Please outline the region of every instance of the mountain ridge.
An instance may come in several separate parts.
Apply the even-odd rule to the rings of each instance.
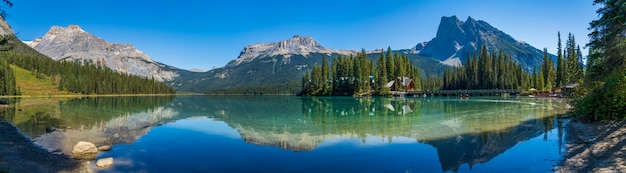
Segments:
[[[332,59],[341,55],[345,57],[354,56],[363,51],[351,50],[338,50],[326,48],[309,36],[294,35],[292,38],[275,42],[257,43],[245,46],[238,57],[223,67],[213,69],[203,73],[197,73],[190,76],[185,76],[174,81],[172,85],[179,90],[197,92],[233,90],[242,91],[248,93],[259,94],[265,89],[271,88],[276,93],[266,92],[273,94],[294,94],[299,92],[299,81],[303,73],[310,69],[315,65],[322,65],[322,57],[326,57],[327,62],[331,63]],[[412,62],[420,68],[424,69],[429,67],[434,68],[443,68],[437,60],[430,58],[417,55],[409,55]],[[380,51],[366,51],[367,59],[374,60],[380,56]]]
[[[326,48],[309,36],[296,35],[288,39],[272,42],[263,42],[251,44],[244,46],[239,55],[222,67],[216,68],[206,71],[196,70],[190,71],[181,69],[156,62],[130,44],[121,44],[109,43],[102,39],[89,34],[77,26],[69,26],[65,28],[53,26],[45,36],[30,43],[31,47],[38,48],[41,52],[59,60],[68,60],[73,61],[86,60],[90,63],[107,65],[113,69],[137,75],[149,76],[150,72],[160,73],[156,79],[165,82],[181,91],[204,92],[208,90],[216,90],[253,87],[265,87],[271,85],[292,85],[293,81],[297,81],[305,71],[313,66],[322,64],[321,57],[325,56],[328,62],[340,55],[345,56],[355,55],[362,51],[352,50],[339,50]],[[461,21],[455,16],[443,16],[435,37],[429,41],[417,43],[414,47],[407,49],[394,50],[394,53],[404,53],[423,72],[427,72],[425,76],[441,75],[442,70],[450,67],[446,65],[461,66],[466,60],[468,55],[476,52],[481,45],[486,45],[490,51],[502,51],[510,54],[512,59],[521,64],[529,71],[536,65],[541,64],[543,60],[543,52],[522,41],[517,40],[484,21],[474,19],[468,15],[467,21]],[[87,54],[85,50],[91,50],[90,46],[95,47],[99,55],[113,52],[111,56],[118,59],[115,64],[135,64],[121,69],[109,65],[111,61],[107,59],[95,59],[81,58],[84,54],[93,55],[93,50]],[[367,58],[374,60],[380,56],[379,49],[367,52]],[[65,46],[53,47],[54,41],[66,44]],[[71,34],[85,36],[76,38],[64,37]],[[66,53],[75,50],[79,53]],[[45,50],[57,50],[49,52]]]
[[[334,54],[332,53],[347,55],[351,54],[355,55],[359,52],[355,50],[342,50],[328,49],[323,46],[317,42],[310,36],[305,36],[295,35],[291,38],[286,40],[282,40],[277,42],[267,42],[251,44],[244,47],[239,56],[235,59],[229,62],[225,67],[230,67],[238,65],[244,62],[250,62],[256,58],[270,56],[285,55],[287,59],[291,54],[295,54],[307,56],[311,53],[315,53]]]
[[[443,16],[439,25],[436,36],[429,41],[416,44],[410,51],[412,53],[428,56],[441,60],[445,64],[456,66],[460,66],[466,62],[468,53],[473,54],[478,50],[480,46],[485,45],[491,51],[502,51],[508,53],[514,61],[519,63],[524,66],[527,70],[532,70],[533,66],[543,63],[543,51],[540,50],[527,43],[520,41],[482,20],[477,20],[469,16],[465,21],[461,21],[456,15],[451,16]],[[550,54],[551,58],[555,59],[556,56]]]
[[[52,26],[48,32],[43,36],[32,41],[27,45],[57,61],[72,61],[83,64],[88,63],[107,67],[116,71],[144,77],[151,77],[158,81],[168,81],[178,77],[180,69],[157,62],[131,44],[127,43],[126,44],[110,43],[105,40],[87,32],[77,25],[70,25],[66,27],[56,26]]]

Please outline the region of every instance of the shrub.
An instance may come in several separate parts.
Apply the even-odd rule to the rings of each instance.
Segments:
[[[607,82],[592,90],[585,96],[574,101],[576,107],[574,112],[586,119],[593,121],[622,120],[626,119],[626,73],[621,75],[614,75],[610,76]]]

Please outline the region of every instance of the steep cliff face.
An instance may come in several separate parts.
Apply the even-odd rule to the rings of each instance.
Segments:
[[[417,44],[411,51],[424,56],[429,56],[440,60],[447,65],[459,66],[466,61],[468,53],[474,54],[482,45],[486,45],[489,50],[497,52],[502,51],[508,53],[514,61],[518,62],[529,70],[534,66],[542,63],[543,59],[543,52],[540,50],[524,42],[515,39],[509,35],[501,31],[484,21],[474,19],[470,17],[465,21],[461,21],[455,16],[442,17],[437,33],[436,37],[430,41]]]
[[[83,30],[80,26],[75,25],[71,25],[67,27],[54,26],[42,37],[35,40],[28,45],[46,55],[56,60],[63,61],[72,61],[80,63],[88,63],[97,65],[107,67],[116,71],[144,77],[154,77],[155,80],[162,81],[169,81],[179,76],[178,72],[180,69],[162,64],[152,59],[147,55],[130,44],[124,44],[110,43]]]

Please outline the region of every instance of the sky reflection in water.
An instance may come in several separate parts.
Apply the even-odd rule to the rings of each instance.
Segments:
[[[115,166],[101,172],[324,172],[551,172],[551,168],[561,156],[563,145],[562,120],[557,120],[552,116],[565,112],[565,101],[556,99],[504,98],[472,98],[466,101],[455,98],[418,98],[396,99],[389,98],[357,99],[349,97],[318,98],[300,97],[223,97],[181,96],[164,103],[144,104],[144,108],[122,113],[118,112],[93,124],[98,127],[96,131],[105,135],[124,135],[131,140],[118,142],[110,152],[101,153],[99,157],[115,157]],[[52,135],[44,133],[38,136],[33,132],[35,140]],[[61,112],[58,118],[66,122],[69,117],[63,117],[65,113]],[[91,109],[92,105],[78,104],[82,109]],[[132,134],[119,129],[145,132]],[[104,142],[115,142],[115,138],[108,137]]]

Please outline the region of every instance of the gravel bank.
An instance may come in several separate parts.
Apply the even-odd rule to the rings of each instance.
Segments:
[[[615,172],[617,173],[626,172],[626,121],[618,121],[606,123],[583,123],[579,121],[573,120],[566,126],[567,134],[566,138],[568,141],[566,154],[564,156],[564,160],[559,163],[556,168],[558,172],[568,173],[571,172]]]

